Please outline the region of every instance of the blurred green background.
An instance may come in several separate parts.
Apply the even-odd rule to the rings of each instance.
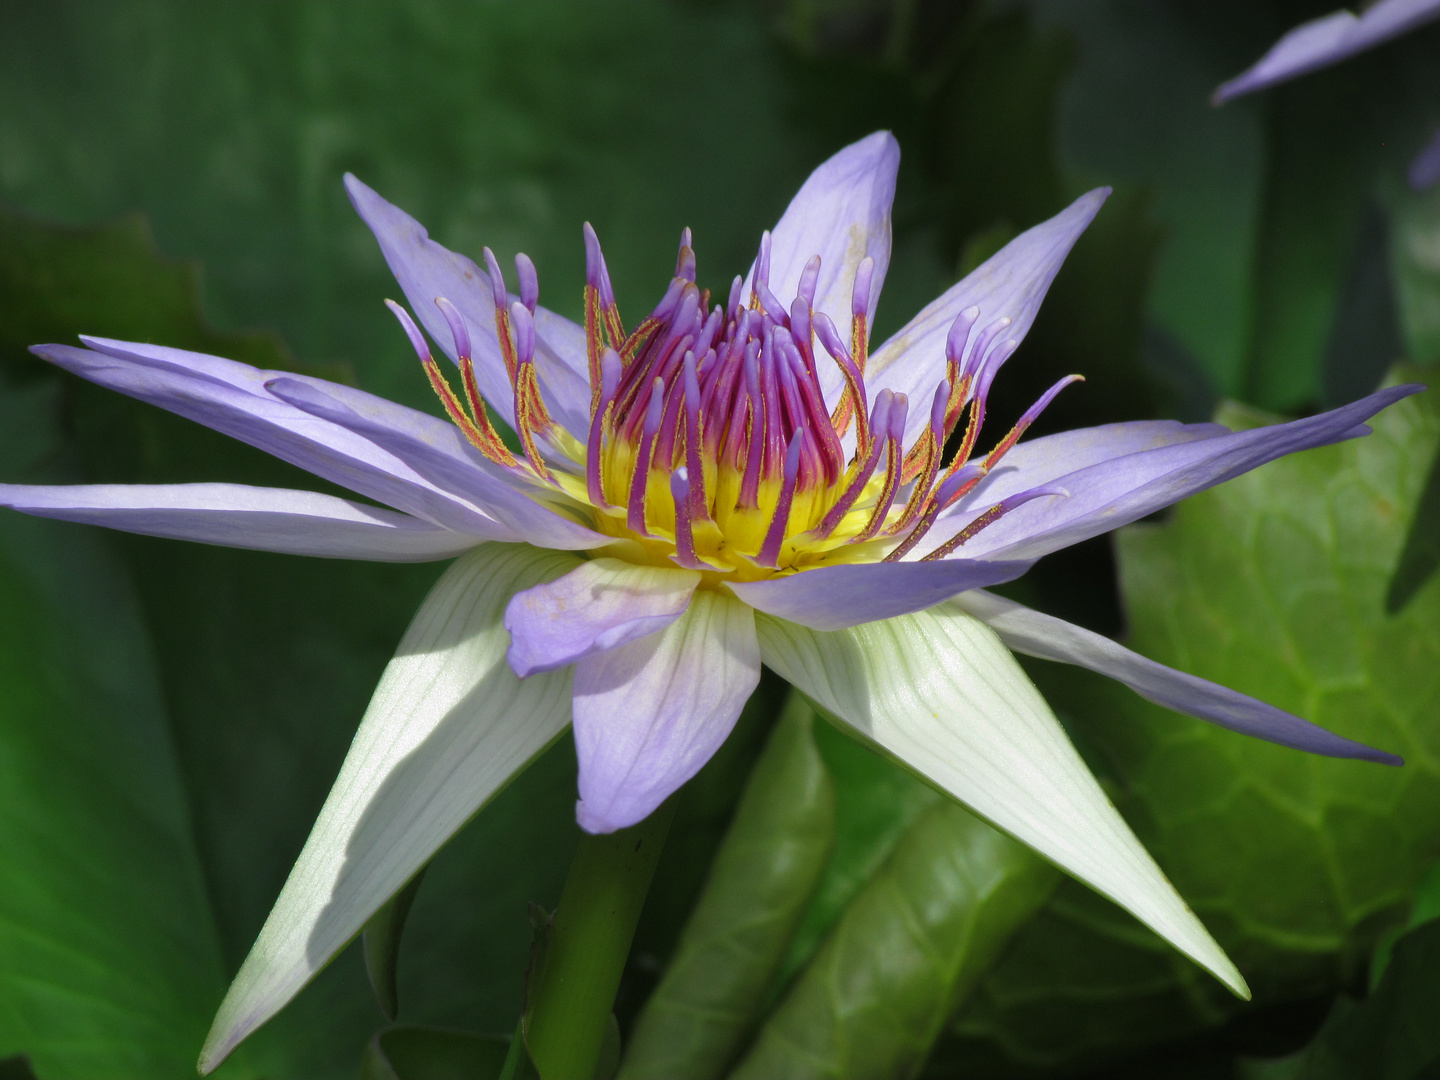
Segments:
[[[24,348],[84,332],[172,344],[338,379],[425,409],[434,402],[381,300],[397,289],[339,182],[351,170],[459,251],[532,255],[547,305],[580,315],[583,220],[600,233],[622,306],[633,314],[664,290],[680,228],[693,226],[703,283],[722,290],[814,165],[877,127],[895,131],[903,153],[879,339],[1010,238],[1101,182],[1117,192],[1075,250],[991,405],[1013,417],[1060,375],[1082,371],[1089,381],[1058,399],[1036,432],[1140,417],[1205,418],[1224,400],[1232,426],[1333,405],[1369,392],[1398,361],[1421,369],[1440,358],[1440,194],[1408,191],[1404,167],[1440,121],[1440,28],[1427,28],[1342,66],[1217,110],[1207,97],[1292,25],[1330,6],[1286,0],[680,0],[73,2],[0,3],[0,481],[320,483],[243,445],[51,371]],[[757,1048],[794,1026],[834,1036],[804,1067],[819,1077],[877,1076],[851,1061],[860,1040],[897,1038],[886,1076],[1320,1077],[1319,1053],[1390,1070],[1364,1047],[1395,1038],[1375,1016],[1429,994],[1436,944],[1406,940],[1369,1021],[1343,1004],[1305,1060],[1298,1059],[1341,993],[1364,994],[1373,949],[1410,919],[1415,888],[1440,852],[1440,514],[1440,412],[1427,394],[1380,417],[1373,438],[1279,463],[1145,524],[1051,557],[1014,589],[1025,601],[1408,757],[1403,773],[1304,757],[1204,727],[1065,669],[1032,671],[1122,810],[1257,990],[1245,1010],[1110,904],[1067,881],[978,973],[962,967],[847,1005],[821,992],[768,1013]],[[311,561],[119,535],[0,515],[0,1060],[0,1076],[93,1080],[187,1076],[228,980],[249,948],[323,800],[379,672],[438,569]],[[564,740],[438,855],[418,895],[400,957],[401,1020],[502,1034],[514,1028],[530,942],[526,901],[554,906],[574,844],[574,754]],[[812,737],[835,785],[835,845],[770,993],[825,979],[826,940],[849,942],[864,968],[866,884],[951,857],[974,823],[947,823],[928,790],[820,724]],[[686,790],[616,1008],[625,1033],[665,967],[785,689],[766,681],[727,748]],[[383,1025],[354,946],[217,1074],[283,1080],[357,1076],[365,1044]]]

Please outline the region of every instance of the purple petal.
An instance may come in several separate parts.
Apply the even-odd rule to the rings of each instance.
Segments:
[[[290,554],[379,561],[408,562],[450,558],[476,545],[477,539],[399,513],[313,492],[215,483],[175,485],[98,485],[42,486],[0,485],[0,505],[36,516],[97,525],[147,535]]]
[[[964,560],[826,565],[758,582],[727,583],[727,588],[747,604],[763,612],[815,630],[832,631],[923,610],[964,591],[1016,579],[1027,571],[1034,561]]]
[[[1358,17],[1348,10],[1340,10],[1297,26],[1289,31],[1251,68],[1217,88],[1211,101],[1218,105],[1237,97],[1329,66],[1402,34],[1440,15],[1440,0],[1380,0],[1370,6]]]
[[[1016,444],[972,492],[940,514],[933,528],[937,538],[919,549],[928,552],[947,536],[946,525],[969,520],[977,510],[992,505],[1012,495],[1056,482],[1059,478],[1089,466],[1153,449],[1231,434],[1230,429],[1216,423],[1182,424],[1176,420],[1126,422],[1071,430]]]
[[[985,327],[1006,316],[1012,320],[1002,337],[1020,343],[1032,325],[1050,285],[1072,247],[1102,207],[1111,188],[1092,189],[1054,217],[1020,235],[925,308],[873,355],[865,380],[872,393],[884,388],[907,395],[913,400],[928,401],[946,370],[945,343],[953,322],[961,312],[973,306],[981,309],[975,327]],[[905,440],[907,445],[919,434],[929,418],[917,408],[908,419]]]
[[[489,276],[469,258],[450,251],[430,238],[422,225],[348,172],[344,182],[353,206],[372,231],[416,318],[439,346],[453,360],[457,358],[450,329],[435,303],[437,297],[447,298],[461,312],[471,336],[477,383],[484,398],[503,416],[513,416],[513,392],[500,353],[495,324],[494,299]],[[588,425],[590,398],[584,330],[572,322],[542,307],[536,309],[537,350],[536,367],[547,406],[564,428],[583,437]]]
[[[485,539],[519,540],[524,538],[475,505],[436,488],[395,457],[365,439],[294,408],[263,392],[263,379],[284,373],[263,372],[245,365],[182,350],[90,339],[102,352],[61,345],[35,346],[31,351],[62,368],[98,384],[194,420],[352,490],[437,525]],[[255,389],[244,388],[217,376],[210,368],[242,369]]]
[[[280,401],[366,438],[394,456],[436,487],[484,506],[486,511],[515,531],[518,537],[537,546],[560,550],[585,550],[612,544],[614,540],[548,508],[529,494],[510,485],[517,482],[505,469],[490,461],[469,444],[455,426],[436,419],[435,428],[422,434],[386,423],[382,416],[357,411],[331,394],[332,384],[282,375],[264,384],[267,391]],[[537,496],[551,491],[532,487]]]
[[[891,252],[891,212],[900,155],[898,144],[891,133],[881,130],[841,150],[816,169],[798,191],[772,232],[769,285],[777,298],[788,304],[797,294],[806,263],[817,253],[821,258],[813,307],[829,316],[847,340],[851,320],[851,294],[857,268],[867,255],[875,261],[867,313],[872,325]],[[827,402],[834,403],[843,380],[834,364],[824,364],[819,371]],[[741,295],[748,298],[755,271],[752,264]]]
[[[683,614],[702,576],[696,571],[635,564],[604,558],[590,561],[561,578],[516,594],[507,605],[504,624],[512,639],[507,654],[511,667],[519,677],[556,669],[593,654],[620,647],[666,628]]]
[[[1391,765],[1403,765],[1401,758],[1332,733],[1317,725],[1221,685],[1175,670],[1135,653],[1102,636],[978,589],[956,598],[952,603],[987,623],[1013,651],[1086,668],[1121,682],[1151,702],[1210,722],[1227,729],[1314,754],[1366,760]]]
[[[700,769],[726,738],[759,679],[760,660],[753,613],[744,605],[715,591],[697,591],[684,615],[664,630],[623,647],[584,658],[575,666],[574,725],[579,764],[578,822],[591,833],[608,833],[640,822]]]
[[[1031,502],[1002,518],[961,549],[963,556],[1033,561],[1043,555],[1129,523],[1289,453],[1337,442],[1369,432],[1363,422],[1394,402],[1424,388],[1413,384],[1387,388],[1346,406],[1300,420],[1143,451],[1075,471],[1057,479],[1070,493],[1069,499]],[[948,537],[934,530],[922,546],[931,551]]]
[[[1437,129],[1426,144],[1411,161],[1407,170],[1407,181],[1412,189],[1418,192],[1427,190],[1440,181],[1440,129]]]

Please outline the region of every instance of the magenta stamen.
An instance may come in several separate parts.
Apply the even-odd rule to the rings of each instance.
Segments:
[[[881,455],[884,450],[884,440],[877,438],[872,441],[867,457],[841,496],[814,531],[818,538],[823,539],[830,535],[853,506],[876,470]],[[874,407],[870,418],[871,430],[878,432],[887,429],[894,395],[889,389],[882,389],[877,395]]]
[[[868,317],[871,300],[872,286],[876,264],[872,257],[866,256],[858,265],[852,292],[852,317]]]
[[[667,387],[665,407],[654,452],[654,460],[663,468],[670,468],[674,463],[675,448],[680,432],[681,412],[684,396],[684,379],[677,371],[673,379],[667,378]],[[682,366],[694,364],[693,351],[687,350],[682,359]]]
[[[585,222],[582,229],[586,254],[586,280],[588,285],[596,289],[600,303],[603,308],[615,307],[615,299],[606,264],[597,234],[589,222]]]
[[[797,299],[803,299],[807,307],[813,307],[821,264],[821,259],[818,254],[811,257],[807,262],[802,270],[797,288]]]
[[[952,389],[949,379],[942,379],[938,385],[932,401],[932,407],[930,417],[930,429],[937,441],[937,453],[943,449],[944,428],[946,408]]]
[[[1067,489],[1053,485],[1045,485],[1012,495],[984,511],[973,519],[952,538],[925,556],[921,561],[933,561],[945,558],[982,531],[1016,508],[1034,499],[1047,496],[1070,497]]]
[[[443,297],[439,297],[434,301],[447,322],[456,348],[457,358],[463,360],[472,356],[468,329],[461,314],[449,300]]]
[[[821,432],[815,441],[823,464],[826,483],[833,483],[844,473],[845,461],[843,447],[829,420],[818,384],[805,366],[797,346],[787,339],[782,339],[782,351],[789,360],[805,407],[806,423],[813,432]]]
[[[766,282],[757,279],[756,289],[760,302],[760,310],[776,322],[783,325],[788,325],[788,316],[784,306],[771,290]]]
[[[713,309],[701,328],[696,338],[694,349],[698,354],[703,355],[712,347],[720,330],[722,315],[721,309],[717,306]]]
[[[687,468],[682,466],[671,473],[670,486],[674,505],[676,554],[671,558],[683,568],[702,570],[709,568],[698,559],[695,549],[689,509],[692,503],[692,495]]]
[[[946,358],[956,366],[957,375],[964,375],[965,346],[968,342],[970,333],[980,314],[979,306],[973,306],[961,312],[954,321],[947,335],[946,348]]]
[[[798,296],[791,306],[790,315],[790,332],[794,346],[798,349],[809,377],[813,379],[816,375],[813,351],[813,336],[811,306]]]
[[[412,346],[422,363],[428,364],[433,362],[429,347],[423,335],[409,314],[401,305],[387,298],[384,303],[398,319]]]
[[[743,287],[743,278],[737,275],[733,280],[726,306],[726,313],[727,323],[738,323]]]
[[[482,248],[482,253],[490,280],[492,296],[497,313],[497,322],[499,322],[499,317],[508,307],[508,293],[504,277],[498,262],[492,250],[488,246]]]
[[[807,431],[802,428],[795,431],[791,438],[786,452],[780,496],[771,522],[756,562],[762,566],[777,568],[780,550],[783,543],[795,492],[801,451]]]
[[[746,463],[738,500],[740,506],[747,508],[758,507],[758,491],[766,438],[767,417],[762,393],[758,359],[758,347],[753,338],[747,345],[744,365],[745,387],[747,393],[750,419]]]
[[[779,476],[783,469],[783,459],[786,449],[774,341],[775,327],[767,326],[759,354],[761,386],[764,397],[766,447],[764,467],[765,476],[772,478]]]
[[[666,291],[652,312],[650,318],[658,320],[668,319],[678,306],[683,291],[690,283],[680,278],[673,278]]]
[[[664,340],[666,344],[688,334],[693,337],[700,329],[702,317],[699,305],[700,301],[699,291],[693,284],[687,283],[684,287],[678,308],[670,323],[668,332]]]
[[[902,441],[908,412],[908,397],[901,392],[894,395],[888,419],[888,430],[883,438],[878,427],[872,428],[875,446],[884,443],[886,456],[886,473],[881,495],[864,530],[856,536],[854,542],[863,542],[873,538],[884,524],[899,490],[899,475],[903,461]]]
[[[988,324],[978,335],[962,367],[961,376],[968,374],[977,381],[983,377],[983,373],[988,360],[987,351],[995,337],[1011,324],[1010,317],[1003,317]]]
[[[605,498],[602,479],[601,460],[606,414],[615,399],[622,371],[622,361],[614,349],[608,347],[601,353],[600,366],[602,386],[597,406],[592,417],[587,444],[586,468],[587,490],[591,502],[600,509],[612,509],[611,505]]]
[[[533,318],[528,309],[518,301],[510,304],[510,315],[514,330],[518,365],[533,363],[536,342]]]
[[[533,314],[537,308],[539,291],[538,274],[532,260],[525,253],[518,253],[515,257],[516,270],[519,283],[519,292],[522,304]]]
[[[661,422],[664,399],[664,385],[662,379],[656,378],[650,388],[651,393],[645,416],[642,438],[635,462],[630,488],[627,511],[627,525],[632,531],[649,537],[644,511],[648,476],[654,439]]]
[[[700,520],[708,515],[703,463],[701,452],[700,392],[696,366],[693,360],[693,354],[686,355],[683,384],[686,428],[685,437],[686,467],[697,479],[693,486],[688,517],[692,520]]]
[[[959,497],[963,489],[972,482],[987,475],[989,471],[982,462],[964,466],[943,482],[937,489],[935,495],[935,504],[938,511],[944,511]]]
[[[759,294],[756,288],[761,284],[768,285],[770,267],[771,245],[771,235],[768,230],[763,232],[757,257],[754,272],[751,295],[751,306],[754,307],[759,300]]]
[[[850,354],[849,348],[840,338],[833,323],[824,312],[818,311],[813,314],[813,321],[815,333],[822,345],[842,370],[848,372],[859,391],[860,400],[857,404],[857,413],[863,415],[868,405],[864,377]]]

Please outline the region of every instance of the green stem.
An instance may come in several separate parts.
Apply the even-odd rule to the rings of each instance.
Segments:
[[[669,801],[640,824],[611,834],[582,836],[551,926],[544,954],[528,988],[524,1032],[530,1055],[543,1080],[593,1080],[613,1006],[638,920],[674,810]]]

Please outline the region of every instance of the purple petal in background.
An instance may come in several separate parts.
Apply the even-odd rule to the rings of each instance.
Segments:
[[[0,504],[31,515],[108,527],[134,533],[227,546],[302,555],[394,562],[428,561],[453,557],[478,544],[474,537],[456,533],[400,513],[314,492],[217,483],[174,485],[96,485],[42,486],[0,485]]]
[[[788,576],[747,583],[727,583],[727,588],[747,604],[763,612],[815,630],[832,631],[922,610],[966,590],[1013,580],[1024,574],[1034,561],[968,560],[953,559],[928,562],[905,561],[822,566]]]
[[[1369,432],[1363,422],[1387,406],[1424,388],[1413,384],[1387,388],[1338,409],[1307,418],[1132,454],[1064,475],[1056,481],[1070,493],[1067,499],[1037,500],[1013,510],[960,549],[963,557],[1034,560],[1048,553],[1127,524],[1194,494],[1290,453],[1336,442]],[[949,537],[934,529],[921,546],[931,551]]]
[[[1343,9],[1299,25],[1289,31],[1251,68],[1217,88],[1211,101],[1218,105],[1237,97],[1329,66],[1402,34],[1440,15],[1440,0],[1379,0],[1358,16]]]
[[[579,764],[578,822],[591,833],[608,833],[641,821],[701,768],[726,738],[759,679],[760,659],[753,612],[740,602],[716,592],[700,590],[681,617],[664,630],[617,649],[584,658],[574,668],[574,727]]]
[[[1400,757],[1364,745],[1226,687],[1161,665],[1097,634],[978,589],[955,598],[951,603],[986,622],[1013,651],[1089,669],[1122,683],[1152,702],[1237,732],[1296,749],[1327,756],[1359,759],[1391,765],[1404,764]]]
[[[1440,182],[1440,129],[1437,129],[1426,144],[1412,160],[1407,170],[1407,180],[1413,191],[1424,191]]]
[[[506,656],[512,669],[522,678],[537,672],[553,670],[593,654],[620,647],[666,628],[683,614],[702,576],[697,571],[635,564],[606,558],[589,561],[560,579],[517,593],[507,605],[504,624],[512,639]]]
[[[980,308],[976,331],[1005,316],[1013,321],[999,339],[1021,341],[1029,329],[1052,282],[1073,245],[1099,211],[1112,189],[1098,188],[1082,196],[1061,213],[1022,234],[926,307],[873,354],[865,380],[872,393],[884,388],[908,394],[912,401],[929,401],[946,370],[945,343],[952,324],[959,313],[975,305]],[[908,446],[929,420],[926,409],[912,409],[907,419],[905,441]]]

